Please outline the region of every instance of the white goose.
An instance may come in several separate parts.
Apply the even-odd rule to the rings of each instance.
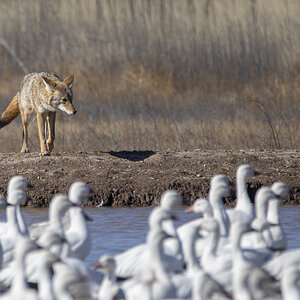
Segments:
[[[40,300],[56,300],[53,288],[52,279],[51,269],[52,267],[55,263],[60,261],[57,256],[53,255],[52,253],[47,250],[40,250],[39,253],[38,260],[37,265],[38,263],[38,296]]]
[[[53,284],[53,288],[55,296],[55,299],[71,300],[78,299],[91,299],[89,296],[89,291],[88,278],[82,275],[76,271],[62,263],[56,263],[54,267],[54,275],[52,280]],[[89,298],[80,298],[87,296]],[[88,286],[86,289],[86,283]]]
[[[299,283],[300,275],[300,270],[299,265],[295,264],[293,264],[285,269],[281,280],[281,288],[283,299],[284,300],[300,300],[300,287]]]
[[[18,176],[13,176],[9,181],[7,191],[8,197],[9,195],[9,194],[16,190],[20,190],[23,191],[27,188],[31,188],[32,187],[23,176],[17,175]],[[21,212],[21,205],[19,204],[17,205],[16,206],[16,210],[17,220],[21,234],[28,236],[28,229]],[[26,203],[22,203],[23,206]]]
[[[60,235],[56,233],[51,231],[47,231],[40,239],[38,242],[38,246],[44,248],[52,254],[58,257],[63,253],[68,252],[69,248],[65,241]],[[42,252],[36,246],[36,250],[30,251],[26,256],[24,265],[25,267],[25,271],[26,277],[30,282],[35,283],[39,282],[40,277],[39,270],[39,263],[41,260],[40,256]],[[16,260],[13,260],[3,268],[0,273],[0,282],[7,286],[9,286],[16,275],[17,269],[16,264]],[[22,240],[26,237],[22,237],[18,239]],[[63,250],[65,246],[67,250]]]
[[[228,294],[226,292],[223,287],[216,282],[217,281],[212,280],[212,278],[202,270],[201,270],[196,273],[195,274],[193,280],[192,299],[195,300],[207,300],[216,299],[220,300],[231,299],[233,298]]]
[[[0,240],[1,246],[3,253],[3,263],[4,265],[8,263],[13,259],[14,251],[15,246],[18,239],[23,236],[22,232],[20,230],[17,218],[16,206],[25,204],[27,197],[23,191],[19,190],[15,190],[10,192],[7,198],[7,203],[8,205],[6,209],[6,216],[7,222],[1,224],[0,231]]]
[[[30,228],[30,237],[35,240],[37,240],[48,230],[56,232],[62,236],[63,238],[64,236],[64,232],[62,218],[69,208],[71,208],[74,204],[69,201],[68,197],[60,194],[54,196],[50,203],[49,207],[48,216],[48,220],[49,220],[46,227],[42,223],[42,227],[40,223],[33,224]]]
[[[176,298],[176,291],[175,287],[172,282],[171,279],[164,266],[163,243],[164,240],[169,237],[160,227],[156,227],[156,228],[150,231],[147,238],[148,250],[148,258],[144,267],[146,269],[150,269],[154,274],[156,281],[152,285],[152,290],[151,290],[153,299],[170,299]],[[122,287],[125,293],[125,298],[129,300],[134,299],[140,299],[141,293],[145,292],[144,291],[144,284],[139,282],[135,279],[131,280],[127,280]]]
[[[232,257],[233,264],[232,277],[233,293],[234,299],[244,300],[263,299],[272,294],[275,289],[270,290],[264,289],[260,289],[260,284],[262,285],[267,281],[273,283],[274,283],[274,279],[268,274],[260,268],[258,263],[254,260],[250,260],[245,257],[244,252],[241,248],[241,239],[242,235],[251,230],[251,229],[248,223],[240,221],[238,221],[232,224],[232,242],[233,246]],[[256,280],[258,278],[262,279],[260,283]],[[263,292],[263,298],[257,298],[258,296],[262,296]],[[253,289],[256,288],[257,290]]]
[[[148,244],[146,243],[131,248],[124,252],[115,256],[116,264],[117,264],[116,271],[117,276],[126,278],[134,276],[140,273],[145,264],[147,253],[148,248]],[[148,220],[149,226],[150,231],[157,227],[162,228],[162,224],[167,221],[175,218],[171,211],[163,209],[153,209],[150,215]],[[165,266],[168,271],[175,272],[182,271],[184,263],[182,259],[179,260],[175,257],[171,255],[164,253],[164,257]]]
[[[220,234],[219,231],[219,223],[215,218],[204,219],[200,226],[201,228],[209,233],[205,236],[204,246],[202,250],[201,263],[203,270],[208,274],[221,285],[224,287],[227,292],[231,292],[231,280],[232,258],[232,254],[228,251],[223,254],[221,250],[219,256],[217,252]]]
[[[69,224],[68,228],[65,231],[65,236],[70,246],[72,254],[71,255],[80,259],[83,260],[88,256],[91,250],[92,246],[92,242],[89,228],[86,222],[92,220],[84,211],[81,206],[89,197],[90,190],[87,184],[82,182],[74,182],[70,187],[68,196],[70,201],[75,205],[68,210]]]
[[[100,300],[111,300],[116,299],[117,295],[119,297],[123,296],[124,299],[124,295],[122,290],[118,283],[117,284],[115,273],[116,263],[114,257],[110,255],[105,255],[101,256],[98,262],[91,267],[104,273],[105,275],[98,292],[98,296],[97,299]]]
[[[189,226],[190,230],[186,232],[186,236],[185,243],[182,243],[185,260],[187,267],[186,271],[184,273],[172,275],[171,279],[176,289],[177,298],[182,299],[191,298],[192,294],[200,299],[205,295],[206,300],[211,298],[210,296],[215,293],[228,296],[223,288],[215,281],[202,269],[198,259],[196,255],[196,242],[199,237],[204,238],[200,235],[199,230],[202,224],[206,220],[198,220],[198,223],[194,222]],[[197,275],[197,280],[195,281],[194,279]]]
[[[229,185],[229,181],[227,177],[223,175],[214,175],[211,181],[209,193],[209,202],[205,199],[197,199],[194,204],[186,211],[194,211],[197,213],[203,213],[203,217],[206,219],[214,218],[218,221],[220,230],[222,229],[221,239],[220,240],[219,247],[221,248],[228,243],[228,238],[230,222],[223,204],[223,197],[229,196],[230,190]],[[178,229],[178,233],[181,241],[184,243],[186,233],[189,229],[190,224],[198,221],[192,221],[188,223],[183,225]],[[200,240],[197,244],[197,251],[196,249],[197,256],[201,256],[203,249],[202,245],[206,242],[204,240]]]
[[[171,191],[167,191],[163,193],[161,200],[161,205],[153,209],[149,217],[149,230],[157,226],[164,227],[172,237],[172,240],[170,244],[166,244],[164,240],[164,250],[169,256],[172,262],[166,267],[174,271],[182,270],[183,266],[181,242],[175,240],[178,239],[175,227],[173,223],[174,217],[172,213],[173,208],[181,204],[182,202],[182,197],[177,192]],[[141,265],[143,265],[145,250],[148,246],[144,243],[131,248],[115,256],[116,264],[117,265],[116,272],[117,276],[126,278],[131,277],[138,273]],[[174,256],[175,260],[170,257]]]
[[[225,238],[228,237],[229,233],[230,221],[228,217],[227,213],[224,207],[223,201],[223,197],[225,197],[229,195],[230,194],[229,181],[227,177],[223,175],[214,175],[211,181],[209,193],[209,201],[212,207],[213,211],[213,217],[218,221],[220,230],[220,235]]]
[[[177,259],[182,259],[183,255],[181,245],[174,223],[172,219],[168,219],[163,222],[162,225],[163,230],[169,235],[173,237],[168,239],[164,241],[164,251],[168,254],[177,257]],[[183,201],[182,196],[178,192],[170,190],[166,190],[163,194],[162,193],[160,206],[153,209],[154,210],[163,209],[171,212],[176,208],[181,206]]]
[[[256,193],[255,198],[255,202],[256,216],[252,222],[252,227],[260,232],[253,232],[247,233],[243,236],[241,244],[243,248],[247,248],[260,249],[269,247],[267,243],[262,232],[264,228],[268,228],[269,224],[267,220],[267,214],[268,204],[271,199],[275,200],[280,198],[275,194],[273,192],[270,187],[261,187]]]
[[[268,248],[275,250],[279,250],[281,251],[287,249],[287,239],[285,235],[284,231],[280,223],[279,212],[279,208],[281,199],[289,194],[289,190],[288,186],[284,183],[280,182],[276,182],[271,186],[271,190],[279,197],[269,200],[267,217],[267,221],[272,225],[268,228],[267,232],[263,232],[264,238],[267,242]]]
[[[292,249],[284,251],[283,253],[275,257],[271,260],[266,263],[263,268],[267,271],[273,276],[277,279],[281,279],[283,274],[286,269],[294,265],[299,265],[300,263],[300,248],[295,248],[297,249]]]
[[[12,300],[19,299],[30,300],[39,299],[36,291],[28,288],[27,286],[25,272],[25,258],[28,253],[33,250],[37,249],[37,245],[29,239],[24,237],[19,240],[16,249],[15,260],[16,258],[16,275],[13,280],[9,291],[1,295],[0,298],[2,300]]]
[[[194,202],[190,207],[185,210],[185,212],[189,213],[193,212],[197,214],[203,214],[203,219],[202,217],[188,222],[182,225],[177,229],[178,235],[181,241],[182,245],[186,244],[186,240],[188,236],[188,234],[193,226],[198,225],[200,221],[204,219],[213,218],[213,211],[211,206],[207,199],[201,198],[197,198]],[[204,239],[197,239],[196,242],[196,254],[199,258],[202,254]],[[183,247],[183,253],[184,251],[184,245]]]
[[[258,174],[250,165],[240,165],[237,170],[236,175],[236,189],[237,193],[236,198],[236,204],[234,209],[227,209],[227,213],[229,217],[231,222],[233,222],[239,219],[245,220],[246,218],[249,223],[254,217],[254,208],[250,198],[248,194],[247,187],[247,178],[252,177]]]

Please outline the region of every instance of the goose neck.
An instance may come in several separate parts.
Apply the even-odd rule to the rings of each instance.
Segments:
[[[159,282],[169,283],[170,279],[164,266],[163,262],[164,258],[163,249],[163,240],[158,240],[150,241],[150,246],[149,248],[151,256],[151,264],[155,271],[156,276]]]
[[[183,245],[185,256],[185,260],[187,264],[187,268],[188,272],[191,272],[199,270],[200,266],[196,256],[196,251],[195,247],[197,234],[190,234],[187,239]]]
[[[51,276],[50,272],[50,268],[47,264],[43,263],[41,263],[39,267],[39,271],[38,283],[39,287],[38,291],[38,295],[40,299],[51,300],[55,300],[54,296],[54,292],[53,290]]]
[[[13,285],[12,287],[13,291],[23,291],[27,289],[25,274],[25,259],[26,253],[21,249],[17,249],[20,251],[17,251],[16,256],[16,274],[13,280]]]
[[[279,219],[279,210],[278,212],[279,206],[279,200],[275,199],[276,200],[270,200],[268,204],[267,221],[272,224],[279,225],[280,220]]]
[[[8,206],[6,209],[6,217],[9,228],[12,228],[18,232],[19,232],[19,229],[17,220],[16,211],[16,207],[14,206]]]
[[[76,230],[77,234],[80,234],[85,236],[88,235],[89,232],[87,222],[83,213],[82,208],[78,207],[72,207],[69,211],[70,220],[70,224],[69,228],[72,229]]]
[[[209,196],[212,207],[213,213],[213,217],[218,221],[219,225],[219,227],[220,235],[226,237],[228,236],[229,228],[229,219],[223,204],[222,194],[211,192]]]
[[[16,212],[17,222],[19,227],[20,233],[24,236],[28,236],[29,234],[29,232],[26,224],[22,215],[21,209],[20,205],[17,205],[16,208]]]
[[[267,216],[268,201],[264,199],[257,199],[259,200],[255,202],[256,212],[256,218],[263,219],[261,220],[266,220]]]
[[[253,216],[253,206],[250,199],[249,194],[248,196],[246,177],[243,175],[238,173],[237,176],[237,200],[235,208],[236,209],[243,211],[248,214],[252,214],[250,215]]]
[[[214,256],[216,256],[216,252],[218,244],[219,238],[219,234],[218,230],[216,230],[209,232],[209,233],[205,239],[206,242],[203,251],[203,255],[202,257],[205,261],[205,257]]]
[[[63,228],[62,219],[60,213],[60,211],[56,210],[50,210],[49,213],[49,218],[50,228],[63,236],[64,232]]]

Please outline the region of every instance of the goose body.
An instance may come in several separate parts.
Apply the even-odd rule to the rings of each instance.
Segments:
[[[88,256],[91,250],[92,246],[92,242],[89,228],[87,222],[89,220],[91,220],[86,214],[81,207],[84,201],[86,201],[89,197],[90,190],[87,184],[82,182],[76,182],[71,185],[69,192],[68,198],[74,205],[68,211],[69,225],[65,232],[65,236],[70,246],[70,249],[72,253],[71,255],[80,259],[83,260]]]
[[[171,243],[164,242],[164,251],[166,268],[170,271],[183,271],[183,256],[181,246],[173,221],[172,209],[182,203],[182,197],[177,193],[173,191],[166,191],[161,198],[161,205],[153,209],[149,217],[149,229],[150,231],[157,226],[166,230],[171,237]],[[147,260],[148,250],[147,242],[136,246],[127,250],[126,251],[115,256],[116,264],[116,275],[122,277],[128,278],[134,276],[139,273],[141,268]]]

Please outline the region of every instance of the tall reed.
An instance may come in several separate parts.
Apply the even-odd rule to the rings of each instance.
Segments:
[[[296,0],[273,0],[271,5],[269,1],[247,0],[191,0],[187,1],[177,0],[65,0],[39,1],[5,0],[0,3],[0,110],[4,108],[17,90],[25,71],[54,71],[62,77],[69,73],[75,74],[74,101],[79,114],[71,118],[58,113],[57,151],[77,150],[170,149],[271,148],[300,148],[300,90],[299,86],[300,48],[300,2]],[[19,151],[15,142],[7,144],[7,138],[21,130],[20,124],[16,123],[0,131],[0,151]],[[32,143],[38,149],[36,134],[32,138]]]

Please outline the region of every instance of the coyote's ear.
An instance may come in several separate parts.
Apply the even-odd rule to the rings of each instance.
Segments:
[[[74,75],[69,75],[62,81],[65,83],[71,88],[74,80]]]
[[[57,84],[46,77],[42,76],[43,84],[44,82],[47,92],[51,92],[49,93],[53,92],[53,89],[56,85]]]

